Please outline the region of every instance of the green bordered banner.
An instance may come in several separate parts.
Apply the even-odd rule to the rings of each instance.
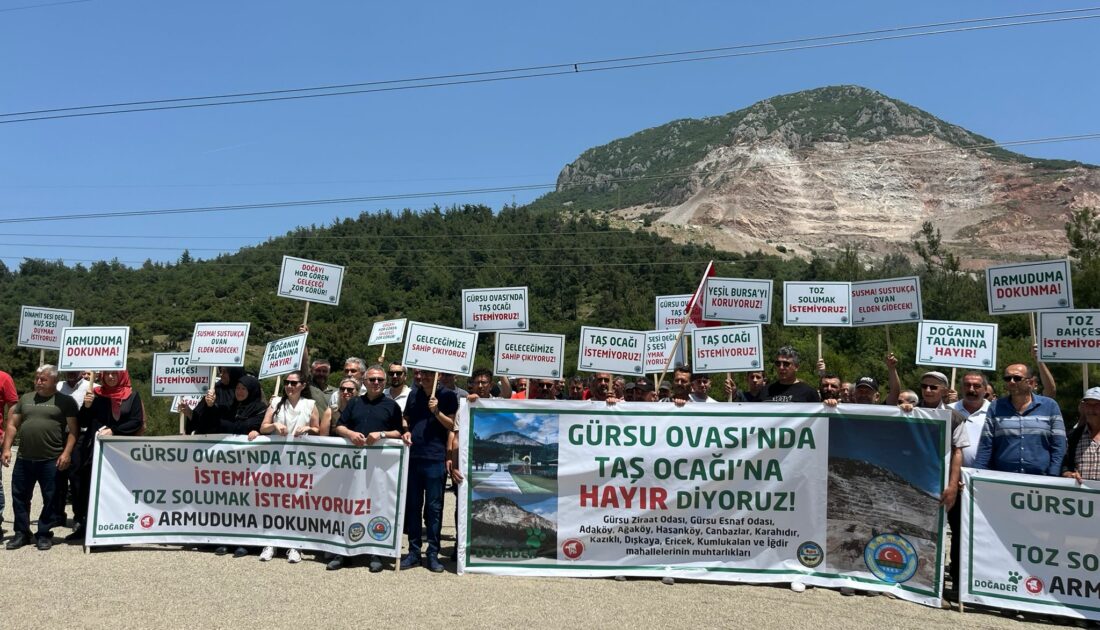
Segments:
[[[604,403],[569,401],[479,401],[460,410],[460,464],[467,481],[460,495],[459,572],[539,576],[602,577],[624,575],[761,583],[787,582],[891,592],[904,599],[939,607],[942,590],[944,515],[939,503],[947,472],[948,416],[944,411],[918,410],[906,415],[892,405],[852,405],[835,408],[806,404],[691,404],[679,408],[667,403]]]
[[[108,437],[96,440],[89,508],[91,520],[87,538],[88,546],[150,543],[259,545],[333,552],[342,555],[371,554],[398,558],[403,527],[408,451],[397,439],[359,448],[337,438],[287,438],[262,436],[251,442],[242,436],[172,436],[147,438]]]
[[[1072,479],[963,469],[964,491],[962,495],[962,557],[960,599],[966,603],[1100,621],[1100,538],[1098,534],[1096,508],[1100,500],[1100,483],[1087,480],[1079,484]]]

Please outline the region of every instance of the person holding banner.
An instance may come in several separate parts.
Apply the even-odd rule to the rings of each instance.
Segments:
[[[339,396],[337,410],[330,410],[332,413],[331,435],[335,437],[340,437],[338,429],[339,425],[339,421],[348,403],[359,395],[359,388],[360,384],[358,380],[353,378],[345,378],[340,381],[338,389],[336,390]]]
[[[37,368],[33,391],[23,395],[11,410],[0,456],[4,468],[12,465],[12,446],[17,433],[22,433],[19,451],[12,474],[12,500],[14,516],[15,535],[5,546],[9,551],[31,544],[30,517],[31,501],[35,484],[39,486],[42,497],[43,505],[38,521],[36,541],[37,549],[45,551],[52,547],[52,528],[55,524],[54,498],[56,470],[69,468],[79,429],[76,417],[78,412],[76,404],[71,397],[56,392],[57,370],[55,366],[47,364]]]
[[[18,401],[18,395],[12,378],[8,373],[0,370],[0,415],[0,444],[2,444],[4,433],[4,429],[6,424],[9,411]],[[2,516],[5,505],[5,495],[2,480],[0,478],[0,541],[4,536],[4,531],[2,527]]]
[[[406,512],[406,530],[410,549],[401,562],[401,569],[409,569],[421,565],[421,549],[425,528],[427,536],[427,566],[430,571],[438,573],[445,569],[438,559],[442,524],[445,461],[450,434],[455,429],[455,417],[459,407],[455,391],[439,387],[432,393],[432,387],[435,382],[435,372],[423,369],[416,371],[417,385],[411,393],[404,413],[405,430],[402,437],[410,447],[410,466],[408,474]]]
[[[587,390],[583,378],[579,376],[574,376],[570,379],[567,400],[582,400],[586,399],[586,394]]]
[[[984,399],[988,380],[981,372],[971,371],[962,376],[961,385],[963,394],[961,399],[948,407],[962,418],[962,424],[967,434],[969,444],[961,451],[961,467],[973,467],[990,403]],[[948,520],[951,531],[951,543],[950,562],[948,566],[948,573],[957,592],[959,573],[961,545],[961,504],[956,502],[948,512]]]
[[[180,407],[188,421],[185,431],[187,433],[204,432],[197,429],[195,425],[206,422],[205,417],[209,415],[220,415],[225,414],[235,401],[235,393],[237,384],[246,373],[242,367],[222,367],[218,369],[219,379],[193,409],[184,405]]]
[[[132,436],[142,434],[145,423],[144,407],[139,393],[131,387],[130,376],[126,370],[101,372],[98,384],[82,398],[78,421],[82,431],[77,446],[77,456],[74,460],[73,478],[76,488],[73,495],[74,530],[65,540],[84,541],[86,534],[87,512],[92,476],[92,462],[95,440],[99,438],[113,435]]]
[[[1062,476],[1075,479],[1079,484],[1084,480],[1100,480],[1100,387],[1093,387],[1086,391],[1079,405],[1079,422],[1068,438],[1068,446],[1062,467]]]
[[[67,520],[66,505],[69,493],[75,498],[79,492],[78,483],[75,478],[76,471],[82,466],[81,457],[80,439],[87,430],[82,426],[76,449],[74,451],[73,460],[69,468],[65,470],[59,470],[55,482],[56,486],[55,497],[56,523],[63,526]],[[59,379],[57,386],[57,392],[71,397],[77,405],[81,405],[90,386],[91,382],[84,378],[84,373],[77,370],[63,372],[64,379]],[[82,509],[74,503],[73,507],[74,515],[74,527],[78,525],[78,510],[81,514],[86,512],[86,506]]]
[[[319,431],[318,412],[314,400],[303,397],[303,390],[309,385],[303,371],[287,373],[284,383],[285,395],[273,397],[258,432],[249,432],[248,439],[253,440],[260,434],[268,435],[274,433],[283,436],[317,435]],[[295,548],[289,548],[286,555],[289,563],[297,563],[301,561],[300,551]],[[275,550],[273,546],[265,546],[261,551],[260,560],[266,562],[273,558]]]
[[[808,385],[797,378],[797,373],[800,363],[800,353],[791,346],[783,346],[777,350],[775,363],[777,382],[769,384],[760,400],[762,402],[807,402],[814,403],[821,402],[818,392]]]
[[[1027,474],[1059,476],[1067,449],[1065,426],[1061,411],[1055,400],[1033,393],[1031,380],[1033,373],[1024,363],[1006,366],[1003,376],[1008,395],[997,399],[989,408],[974,464],[976,468]]]

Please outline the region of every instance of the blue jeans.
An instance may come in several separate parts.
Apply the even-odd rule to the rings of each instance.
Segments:
[[[34,460],[18,457],[15,462],[12,474],[12,497],[15,532],[30,536],[30,509],[35,483],[40,487],[43,503],[43,507],[38,520],[37,537],[50,537],[56,514],[54,503],[56,470],[56,459]]]
[[[431,558],[438,557],[441,536],[445,469],[445,462],[420,459],[411,459],[408,475],[405,520],[405,529],[408,536],[410,554],[418,557],[421,551],[423,528],[427,528],[427,555]]]

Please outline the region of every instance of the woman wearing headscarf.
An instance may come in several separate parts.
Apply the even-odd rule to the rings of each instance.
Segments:
[[[101,372],[96,386],[84,396],[78,415],[78,421],[83,430],[78,441],[81,465],[76,472],[76,491],[73,502],[75,529],[66,540],[83,540],[85,536],[94,444],[95,439],[112,435],[127,436],[141,435],[144,431],[145,419],[143,404],[138,392],[131,387],[131,381],[127,370]]]
[[[180,409],[188,420],[185,430],[186,433],[214,433],[220,431],[206,431],[199,428],[206,425],[210,420],[209,416],[214,415],[220,416],[225,414],[235,401],[235,389],[239,381],[245,374],[245,370],[240,367],[218,367],[219,378],[214,385],[192,410],[185,405],[181,405]]]
[[[209,393],[197,404],[192,416],[193,431],[202,434],[215,434],[248,435],[261,427],[268,405],[264,400],[259,380],[254,376],[246,374],[240,377],[233,390],[233,403],[227,407],[219,405],[216,400],[210,400],[216,397],[216,392]],[[249,554],[247,547],[237,546],[233,553],[234,557],[242,557]],[[228,546],[217,546],[214,554],[222,555],[228,552]]]
[[[264,417],[259,433],[294,437],[319,434],[318,412],[314,400],[302,395],[304,387],[308,386],[308,380],[303,370],[287,374],[284,383],[284,395],[273,397]],[[269,545],[262,549],[259,560],[266,562],[274,558],[275,548]],[[301,561],[300,551],[293,547],[287,549],[287,558],[289,563],[297,563]],[[253,440],[258,434],[249,432],[249,440]]]

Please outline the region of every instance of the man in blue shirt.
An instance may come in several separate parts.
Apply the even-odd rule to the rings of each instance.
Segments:
[[[410,446],[410,465],[408,475],[405,527],[409,543],[409,553],[401,560],[401,569],[408,569],[421,565],[421,547],[424,530],[427,529],[427,568],[433,572],[443,572],[443,567],[438,558],[441,537],[445,467],[447,448],[451,431],[455,428],[455,418],[458,408],[457,394],[452,390],[440,387],[432,392],[435,372],[421,369],[416,372],[417,385],[409,395],[404,412],[406,428],[402,437]]]
[[[1006,366],[1003,376],[1008,396],[999,398],[990,404],[974,464],[975,468],[1027,474],[1059,476],[1067,446],[1066,431],[1060,408],[1053,399],[1032,393],[1031,370],[1023,363]]]

